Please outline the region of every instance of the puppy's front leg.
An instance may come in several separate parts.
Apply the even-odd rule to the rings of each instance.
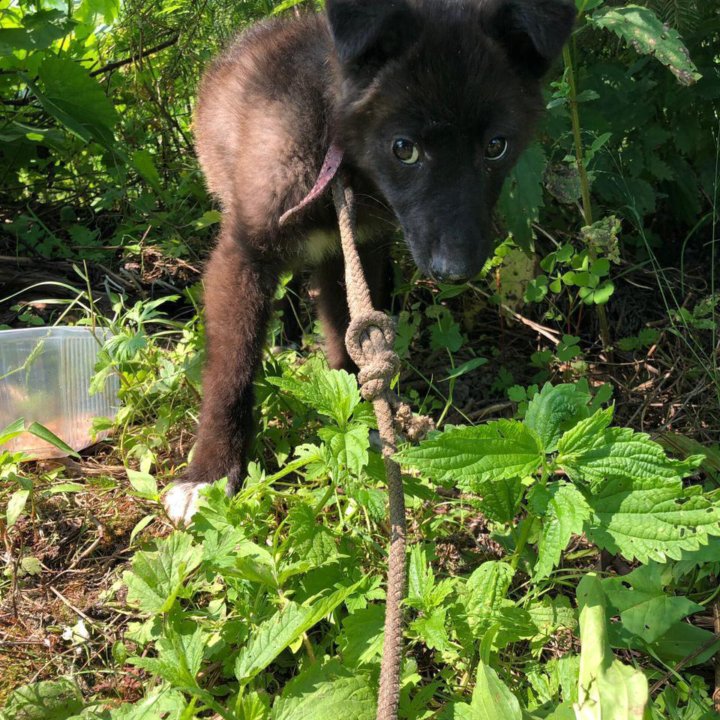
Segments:
[[[223,228],[218,244],[209,261],[204,278],[207,351],[199,431],[193,459],[184,481],[175,485],[165,496],[165,505],[169,516],[176,522],[188,522],[195,510],[199,488],[227,475],[229,492],[236,492],[243,479],[252,427],[253,407],[253,381],[259,362],[280,270],[279,262],[268,261],[239,243],[232,234]]]

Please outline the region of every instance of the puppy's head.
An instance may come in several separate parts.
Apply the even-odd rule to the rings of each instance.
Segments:
[[[576,15],[572,0],[326,0],[327,13],[338,62],[341,89],[338,99],[340,138],[348,158],[375,183],[395,212],[417,265],[424,272],[444,281],[470,278],[480,270],[492,246],[491,215],[506,176],[526,145],[542,108],[540,81],[570,35]]]

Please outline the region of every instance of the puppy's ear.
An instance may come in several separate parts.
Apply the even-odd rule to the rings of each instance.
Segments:
[[[326,0],[326,7],[330,28],[339,59],[343,65],[355,70],[372,71],[410,47],[419,34],[420,26],[416,15],[404,0]]]
[[[554,60],[561,52],[573,29],[576,16],[575,3],[571,0],[491,0],[488,6],[489,16],[488,32],[505,46],[510,57],[524,72],[536,77],[540,77],[545,74]]]

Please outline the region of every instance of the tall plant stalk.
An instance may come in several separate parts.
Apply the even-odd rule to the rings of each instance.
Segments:
[[[590,185],[587,171],[585,150],[582,138],[577,97],[577,87],[572,56],[569,46],[566,46],[563,51],[563,57],[569,89],[568,97],[574,142],[575,154],[581,189],[582,203],[582,215],[586,226],[591,226],[593,222],[592,204],[590,194]],[[609,325],[606,311],[603,305],[596,305],[600,326],[601,338],[605,348],[609,349],[611,345]],[[591,261],[596,259],[595,250],[588,242],[588,251]]]

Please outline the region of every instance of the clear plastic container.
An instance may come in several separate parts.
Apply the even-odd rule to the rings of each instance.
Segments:
[[[107,433],[98,433],[93,440],[91,429],[93,417],[115,417],[119,404],[118,397],[119,381],[115,374],[108,378],[103,389],[94,395],[89,395],[89,387],[100,347],[110,333],[106,330],[81,327],[44,327],[0,331],[0,430],[20,418],[24,418],[26,428],[33,420],[44,425],[74,450],[80,450],[107,436]],[[0,446],[0,450],[23,451],[38,459],[64,456],[64,452],[27,432]]]

